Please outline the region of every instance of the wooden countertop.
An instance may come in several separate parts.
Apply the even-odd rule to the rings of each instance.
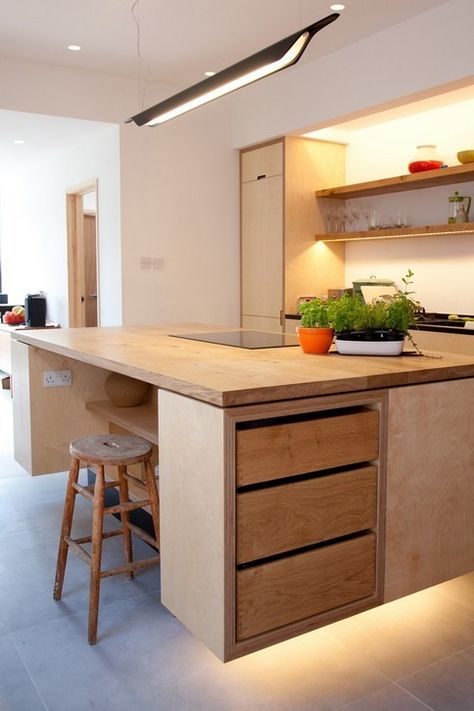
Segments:
[[[474,357],[448,354],[433,358],[427,356],[407,355],[392,357],[341,356],[335,352],[320,356],[304,354],[299,347],[291,347],[250,350],[173,338],[168,334],[237,329],[204,325],[185,324],[166,327],[116,327],[57,329],[38,331],[14,331],[12,336],[15,340],[109,370],[122,373],[151,383],[159,387],[222,407],[349,392],[470,377],[474,377]]]

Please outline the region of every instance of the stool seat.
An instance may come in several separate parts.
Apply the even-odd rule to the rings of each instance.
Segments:
[[[128,465],[144,462],[150,457],[152,450],[150,443],[140,437],[116,434],[98,434],[81,437],[70,443],[70,455],[90,464]]]
[[[158,553],[146,559],[133,562],[132,545],[132,532],[154,548],[159,549],[159,498],[156,480],[151,462],[152,448],[149,442],[137,436],[114,434],[95,434],[78,438],[70,443],[71,464],[66,492],[57,563],[53,597],[57,600],[61,598],[69,547],[90,566],[89,627],[88,638],[90,644],[95,644],[97,635],[100,582],[103,577],[124,574],[131,580],[134,576],[134,571],[159,563],[160,557]],[[71,537],[75,498],[78,493],[92,502],[92,535],[75,539]],[[101,569],[102,540],[122,534],[125,564],[106,570]],[[130,511],[150,506],[154,530],[154,537],[129,520]],[[80,486],[78,479],[81,462],[94,466],[96,478],[94,486]],[[103,532],[103,519],[106,514],[120,514],[121,528],[110,532]],[[116,487],[119,493],[119,504],[105,507],[105,490]],[[143,464],[145,476],[144,483],[128,472],[127,467],[133,464]],[[132,482],[144,492],[144,497],[138,501],[130,501],[128,482]],[[105,466],[117,468],[117,479],[105,481]],[[84,548],[84,543],[91,544],[91,552]]]

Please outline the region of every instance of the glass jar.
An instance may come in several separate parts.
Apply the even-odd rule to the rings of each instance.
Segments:
[[[409,164],[408,168],[410,173],[414,173],[441,168],[444,164],[443,160],[438,156],[436,149],[436,145],[430,144],[424,144],[416,147],[416,153],[413,159]]]

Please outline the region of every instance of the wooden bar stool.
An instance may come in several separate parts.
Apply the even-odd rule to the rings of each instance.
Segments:
[[[132,580],[135,570],[159,563],[159,554],[144,560],[133,562],[131,533],[135,534],[155,548],[159,550],[159,500],[157,486],[151,459],[152,451],[151,445],[140,437],[115,434],[83,436],[70,444],[71,463],[65,499],[53,597],[58,601],[61,597],[69,547],[90,566],[90,584],[88,638],[89,644],[95,644],[97,640],[98,610],[101,578],[124,573]],[[93,503],[92,520],[92,535],[75,539],[70,538],[75,502],[77,492]],[[101,570],[102,539],[122,534],[126,564],[111,569]],[[128,520],[130,511],[141,508],[150,505],[155,538]],[[85,465],[93,465],[96,472],[96,483],[91,486],[82,486],[77,483],[81,461]],[[121,529],[103,533],[103,515],[120,513]],[[104,502],[105,489],[118,486],[119,504],[105,507]],[[146,483],[131,475],[127,470],[128,465],[144,463]],[[146,497],[135,502],[129,499],[129,481],[144,491]],[[104,469],[106,465],[117,467],[118,475],[117,480],[105,482]],[[91,553],[83,547],[83,543],[91,543]]]

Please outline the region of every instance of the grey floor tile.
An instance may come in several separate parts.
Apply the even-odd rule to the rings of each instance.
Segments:
[[[34,686],[22,660],[15,647],[12,640],[8,636],[0,637],[0,711],[45,711],[46,708]]]
[[[100,615],[98,644],[91,648],[86,641],[85,616],[73,616],[27,629],[13,635],[33,679],[51,711],[63,711],[62,701],[67,693],[68,711],[80,711],[91,708],[123,710],[133,707],[143,711],[235,711],[245,709],[265,711],[329,711],[388,683],[383,676],[366,667],[357,659],[345,653],[323,633],[315,632],[224,665],[218,660],[160,605],[158,596],[150,595],[108,606]],[[87,684],[76,684],[77,678],[87,678]]]
[[[361,656],[368,664],[372,664],[389,678],[395,681],[417,670],[434,663],[459,651],[474,643],[474,616],[469,608],[457,601],[448,598],[442,591],[440,585],[430,589],[371,610],[363,614],[339,622],[325,628],[327,633],[342,644],[345,649]]]
[[[428,707],[422,702],[418,700],[395,684],[392,684],[341,707],[339,711],[427,711]]]
[[[69,554],[62,599],[59,603],[52,598],[62,507],[62,502],[53,514],[46,505],[44,515],[37,512],[37,516],[50,517],[50,521],[42,527],[38,525],[1,535],[0,558],[0,632],[8,632],[87,609],[89,590],[88,580],[89,572],[87,565],[72,553]],[[132,582],[122,575],[104,579],[101,585],[101,604],[105,605],[122,599],[159,591],[160,587],[159,570],[158,566],[139,571]],[[123,555],[121,538],[114,538],[104,541],[103,568],[112,567],[123,562]],[[90,531],[90,503],[80,498],[73,535],[88,535]],[[136,559],[149,557],[153,550],[140,540],[134,539],[133,550]],[[119,524],[111,517],[107,517],[105,529],[115,528]]]
[[[473,711],[474,707],[474,646],[448,658],[432,666],[399,681],[399,684],[424,702],[435,711]]]

